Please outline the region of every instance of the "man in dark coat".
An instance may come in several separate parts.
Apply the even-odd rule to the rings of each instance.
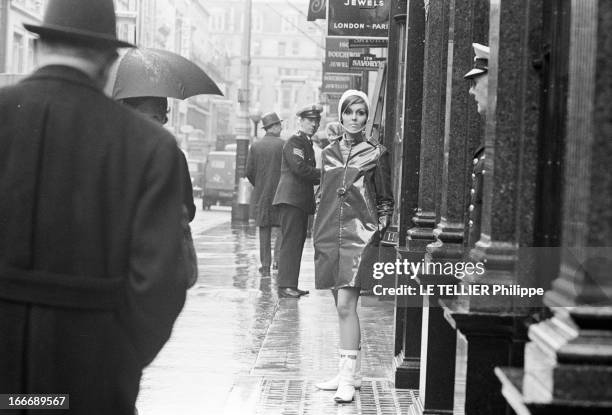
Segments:
[[[246,174],[248,179],[254,187],[253,198],[255,205],[255,215],[256,223],[259,228],[260,258],[261,263],[260,272],[263,276],[269,276],[271,263],[271,242],[272,228],[280,225],[278,214],[278,208],[272,204],[280,177],[283,147],[284,143],[280,137],[282,129],[282,121],[276,113],[272,112],[262,116],[262,125],[266,132],[265,136],[251,147],[247,161],[247,167]],[[274,260],[278,260],[276,254]]]
[[[283,155],[281,169],[281,176],[274,199],[273,204],[279,207],[281,227],[281,245],[279,254],[278,277],[279,295],[283,297],[298,298],[309,291],[298,289],[298,282],[301,258],[307,233],[308,215],[314,213],[315,209],[314,192],[314,185],[319,184],[321,172],[315,166],[315,155],[311,138],[317,131],[320,123],[322,107],[318,105],[309,105],[296,113],[299,118],[300,130],[288,139],[283,148]]]
[[[102,90],[118,47],[131,46],[116,39],[113,0],[55,0],[50,2],[41,26],[26,25],[27,29],[40,35],[37,56],[41,68],[20,83],[0,90],[0,260],[0,392],[5,393],[69,394],[70,414],[110,414],[133,415],[142,370],[156,355],[170,335],[172,326],[185,301],[186,275],[182,249],[181,204],[182,197],[177,148],[174,138],[163,128],[105,96]]]

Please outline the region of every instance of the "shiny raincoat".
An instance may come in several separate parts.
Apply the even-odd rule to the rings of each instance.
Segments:
[[[313,236],[315,251],[315,285],[317,289],[335,289],[345,287],[361,287],[364,278],[371,278],[372,272],[361,265],[362,254],[367,244],[380,239],[380,234],[383,230],[378,227],[379,216],[392,214],[393,202],[389,169],[388,156],[383,146],[365,141],[352,145],[347,161],[343,160],[339,140],[324,149],[322,155],[322,173],[320,193],[320,200],[315,217]]]

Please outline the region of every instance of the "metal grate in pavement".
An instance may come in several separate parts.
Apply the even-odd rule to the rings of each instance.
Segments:
[[[394,389],[392,383],[386,380],[364,380],[362,388],[356,395],[355,401],[349,404],[336,404],[333,400],[333,392],[317,390],[310,381],[302,379],[276,379],[264,378],[260,384],[260,394],[256,414],[261,415],[275,415],[340,414],[345,415],[354,414],[369,415],[408,414],[416,398],[414,391]]]

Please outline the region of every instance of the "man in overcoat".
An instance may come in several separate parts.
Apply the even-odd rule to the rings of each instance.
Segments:
[[[117,56],[116,47],[132,46],[116,39],[113,0],[51,0],[41,25],[26,25],[27,29],[39,35],[37,57],[40,68],[20,83],[0,90],[0,307],[0,393],[69,394],[70,414],[133,415],[142,369],[150,363],[170,336],[172,326],[184,303],[187,278],[182,249],[181,207],[182,199],[177,148],[174,138],[162,127],[105,96],[102,91],[110,66]]]
[[[259,229],[260,259],[261,263],[260,272],[263,276],[270,276],[270,268],[272,260],[271,249],[271,242],[272,228],[280,226],[277,206],[272,205],[280,177],[284,141],[280,137],[282,129],[282,121],[274,111],[262,116],[262,125],[266,132],[263,138],[251,146],[248,156],[246,174],[248,179],[254,187],[253,198],[255,205],[255,215],[256,223]],[[276,254],[274,260],[278,260]]]
[[[302,253],[307,233],[308,215],[315,213],[314,186],[320,182],[320,169],[315,167],[315,155],[311,138],[317,131],[320,123],[322,107],[318,105],[310,105],[297,112],[300,127],[298,132],[290,137],[283,147],[283,155],[281,169],[281,177],[276,192],[273,204],[279,207],[281,230],[281,244],[278,265],[278,281],[279,293],[280,297],[298,298],[309,291],[298,289],[298,282]]]

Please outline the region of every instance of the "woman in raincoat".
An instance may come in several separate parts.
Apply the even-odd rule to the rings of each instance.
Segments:
[[[389,170],[388,156],[383,146],[366,138],[364,132],[369,113],[369,100],[363,92],[349,89],[341,96],[338,112],[343,129],[342,135],[322,151],[322,171],[319,202],[315,218],[313,235],[315,251],[315,284],[317,289],[331,289],[339,316],[340,346],[339,374],[331,380],[315,384],[321,390],[337,390],[334,398],[336,402],[349,402],[354,399],[355,388],[361,387],[361,377],[359,373],[360,329],[357,307],[360,290],[372,276],[372,270],[364,265],[367,261],[362,261],[362,255],[367,245],[378,242],[388,223],[393,209],[393,200]]]

